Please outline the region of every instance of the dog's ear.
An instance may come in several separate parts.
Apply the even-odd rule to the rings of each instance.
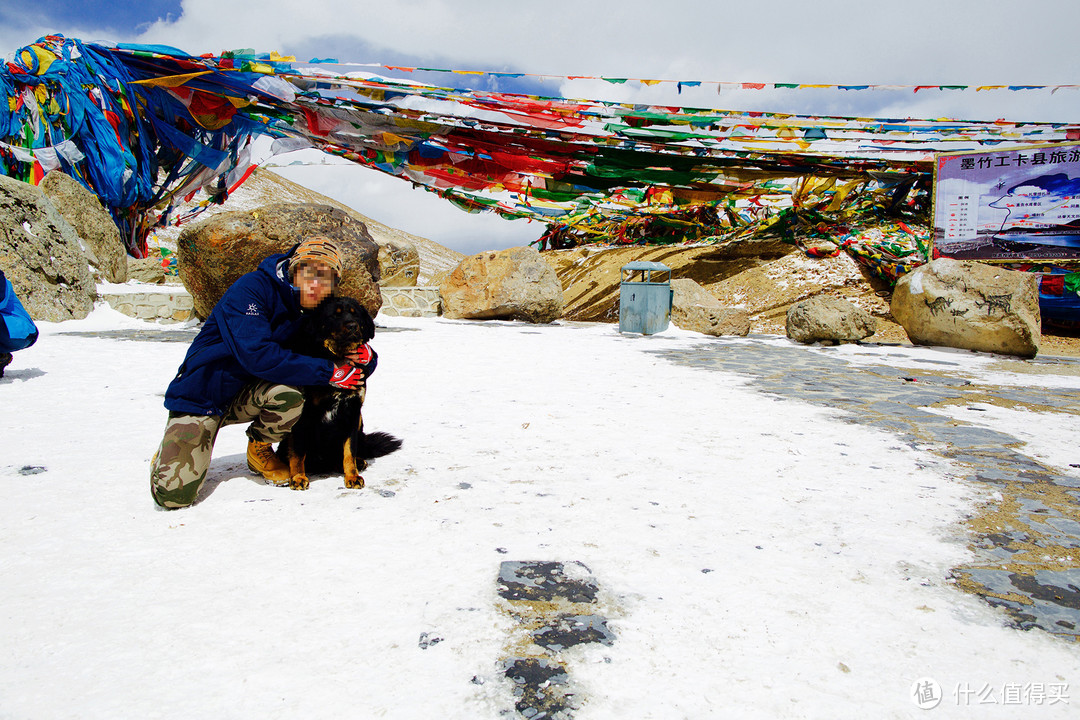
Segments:
[[[375,325],[373,319],[366,309],[361,305],[358,312],[359,320],[361,326],[362,334],[365,340],[370,340],[374,337],[375,331]]]

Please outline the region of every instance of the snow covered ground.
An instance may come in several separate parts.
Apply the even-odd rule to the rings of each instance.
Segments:
[[[1080,706],[1080,648],[1041,632],[1009,629],[1004,615],[947,582],[948,571],[970,558],[961,522],[989,493],[939,457],[909,448],[888,433],[843,422],[831,411],[760,394],[746,377],[677,365],[650,351],[723,341],[673,329],[653,337],[621,336],[613,325],[482,323],[380,317],[379,368],[369,386],[366,425],[404,438],[403,450],[372,463],[364,490],[345,490],[339,477],[315,479],[306,493],[267,486],[246,471],[243,427],[226,427],[218,439],[206,500],[186,511],[158,512],[149,498],[148,467],[165,422],[162,393],[184,354],[186,343],[137,341],[72,333],[169,328],[144,324],[100,306],[87,320],[43,325],[38,345],[16,354],[0,389],[0,718],[493,718],[517,714],[502,662],[513,654],[517,628],[495,592],[501,561],[579,561],[592,570],[615,643],[578,646],[562,654],[582,702],[575,718],[1067,718]],[[937,687],[941,703],[921,710],[915,688]],[[985,356],[958,352],[948,358],[981,373]],[[995,429],[1009,431],[1012,415],[990,412]]]

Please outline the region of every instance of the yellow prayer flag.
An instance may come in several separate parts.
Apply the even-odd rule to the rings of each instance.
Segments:
[[[190,80],[213,72],[208,70],[192,73],[176,75],[132,81],[130,84],[136,84],[154,87],[162,87],[175,88],[183,85]]]
[[[849,194],[864,181],[860,179],[855,179],[844,183],[841,187],[837,188],[827,210],[829,212],[835,212],[841,209]]]
[[[38,64],[36,75],[44,74],[49,68],[53,62],[57,59],[56,55],[48,50],[37,45],[32,45],[24,49],[20,57],[23,63],[29,67],[33,64],[32,61],[36,57]]]
[[[384,145],[408,144],[409,140],[393,133],[387,132],[383,132],[379,137]]]

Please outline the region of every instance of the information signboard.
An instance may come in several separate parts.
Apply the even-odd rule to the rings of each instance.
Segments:
[[[958,259],[997,262],[1043,262],[1080,261],[1080,142],[971,152],[936,154],[934,186],[934,248],[937,254]]]

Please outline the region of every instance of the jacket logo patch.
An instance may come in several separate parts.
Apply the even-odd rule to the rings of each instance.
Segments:
[[[259,311],[258,306],[253,303],[248,305],[245,315],[249,316],[259,316]]]

